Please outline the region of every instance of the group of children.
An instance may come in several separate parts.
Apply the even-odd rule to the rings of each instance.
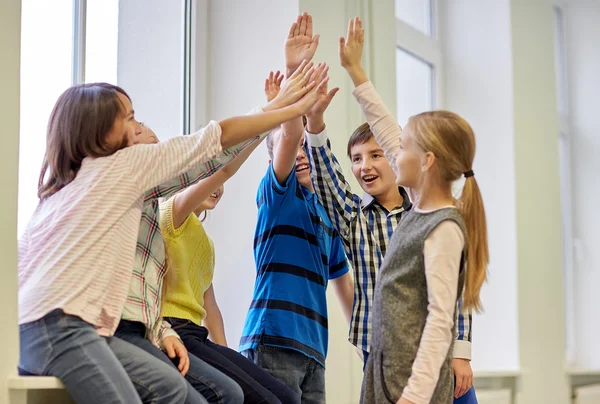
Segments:
[[[350,327],[349,339],[363,357],[365,370],[361,403],[448,403],[457,398],[474,400],[470,363],[470,310],[480,308],[479,291],[485,279],[488,259],[485,212],[472,169],[476,141],[467,121],[448,111],[425,112],[411,118],[403,131],[394,120],[361,67],[364,32],[360,19],[350,20],[347,37],[339,39],[340,60],[355,85],[354,94],[368,120],[349,137],[348,152],[354,174],[365,196],[354,195],[330,146],[323,115],[338,89],[328,90],[328,66],[311,62],[318,45],[319,35],[313,36],[311,17],[305,13],[293,23],[285,43],[286,74],[270,74],[265,83],[266,106],[253,109],[248,115],[212,122],[194,134],[160,142],[152,130],[136,121],[130,97],[120,87],[99,83],[75,86],[62,93],[49,119],[46,151],[39,182],[39,204],[19,242],[19,274],[20,374],[58,376],[77,403],[324,403],[328,327],[326,289],[331,279]],[[222,318],[212,285],[215,257],[214,247],[202,224],[202,216],[217,206],[225,183],[265,138],[271,160],[257,192],[258,217],[254,239],[256,282],[238,351],[228,348]],[[467,177],[459,199],[453,198],[451,185],[462,176]]]

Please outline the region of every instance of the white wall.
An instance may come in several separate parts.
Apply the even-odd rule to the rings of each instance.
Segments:
[[[600,2],[593,0],[574,0],[569,2],[565,8],[568,82],[569,86],[571,152],[573,219],[573,228],[575,243],[574,259],[575,287],[573,295],[575,316],[574,348],[575,352],[575,366],[592,369],[600,369],[600,318],[599,314],[600,300],[598,289],[600,282],[600,250],[597,246],[600,235],[600,213],[597,208],[597,202],[600,197],[600,183],[597,176],[600,171],[600,124],[598,120],[598,114],[600,87],[600,54],[597,49],[600,38]]]
[[[511,31],[510,20],[510,5],[508,0],[489,2],[471,0],[450,3],[441,2],[440,17],[441,38],[445,61],[445,98],[443,107],[461,115],[470,123],[476,133],[477,149],[474,170],[483,195],[487,216],[490,253],[490,260],[488,283],[483,286],[482,297],[485,314],[473,316],[473,328],[472,365],[475,371],[492,371],[517,370],[519,366],[517,301],[517,259],[514,147]],[[498,330],[502,330],[499,342]]]
[[[183,55],[184,43],[184,0],[128,0],[119,2],[118,85],[124,88],[132,99],[137,119],[146,123],[152,127],[161,140],[183,134],[183,83],[184,59]]]
[[[3,56],[0,66],[0,120],[3,126],[0,144],[0,187],[2,194],[0,201],[0,254],[2,261],[0,272],[0,305],[3,309],[3,328],[0,338],[1,359],[0,366],[0,404],[9,401],[6,381],[9,376],[16,375],[19,349],[17,307],[17,202],[19,131],[20,67],[20,0],[5,0],[0,8],[0,52]]]

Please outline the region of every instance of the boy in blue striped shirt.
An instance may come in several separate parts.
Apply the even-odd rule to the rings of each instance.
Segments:
[[[302,120],[298,119],[284,124],[266,139],[271,161],[257,192],[258,218],[254,242],[254,251],[257,273],[254,294],[246,320],[240,344],[240,351],[300,395],[303,403],[325,403],[325,377],[324,372],[328,338],[328,325],[326,291],[327,283],[331,280],[341,301],[344,313],[349,322],[353,301],[353,285],[341,239],[314,192],[307,155],[302,147],[304,130]],[[305,13],[293,24],[286,42],[286,66],[288,78],[303,59],[311,60],[318,43],[318,36],[312,38],[312,18]],[[278,90],[278,79],[271,76],[266,86],[267,98],[274,96]],[[328,71],[324,64],[320,69],[324,76]],[[320,84],[325,87],[326,79]]]

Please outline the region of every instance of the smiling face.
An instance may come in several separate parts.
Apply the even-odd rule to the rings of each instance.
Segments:
[[[111,128],[106,137],[106,140],[109,145],[115,146],[123,143],[125,139],[127,146],[133,145],[136,138],[141,132],[141,125],[136,120],[132,104],[129,98],[125,95],[119,92],[117,95],[121,106],[121,112],[116,118]]]
[[[216,207],[220,200],[224,192],[224,186],[222,185],[199,205],[195,212],[198,217],[203,211],[212,210]]]
[[[391,166],[385,156],[382,149],[376,141],[374,137],[372,137],[364,143],[355,144],[351,147],[350,154],[352,165],[352,171],[359,184],[364,191],[376,198],[389,192],[391,188],[396,188],[395,175]]]

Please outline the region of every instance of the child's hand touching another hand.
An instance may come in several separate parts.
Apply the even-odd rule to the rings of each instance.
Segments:
[[[319,42],[319,35],[312,36],[312,17],[305,12],[292,24],[284,46],[286,66],[286,77],[290,77],[297,69],[303,60],[309,61],[313,58]]]
[[[265,81],[265,93],[267,100],[267,102],[271,102],[279,93],[281,86],[282,81],[284,76],[278,71],[276,73],[270,72],[269,77]]]

